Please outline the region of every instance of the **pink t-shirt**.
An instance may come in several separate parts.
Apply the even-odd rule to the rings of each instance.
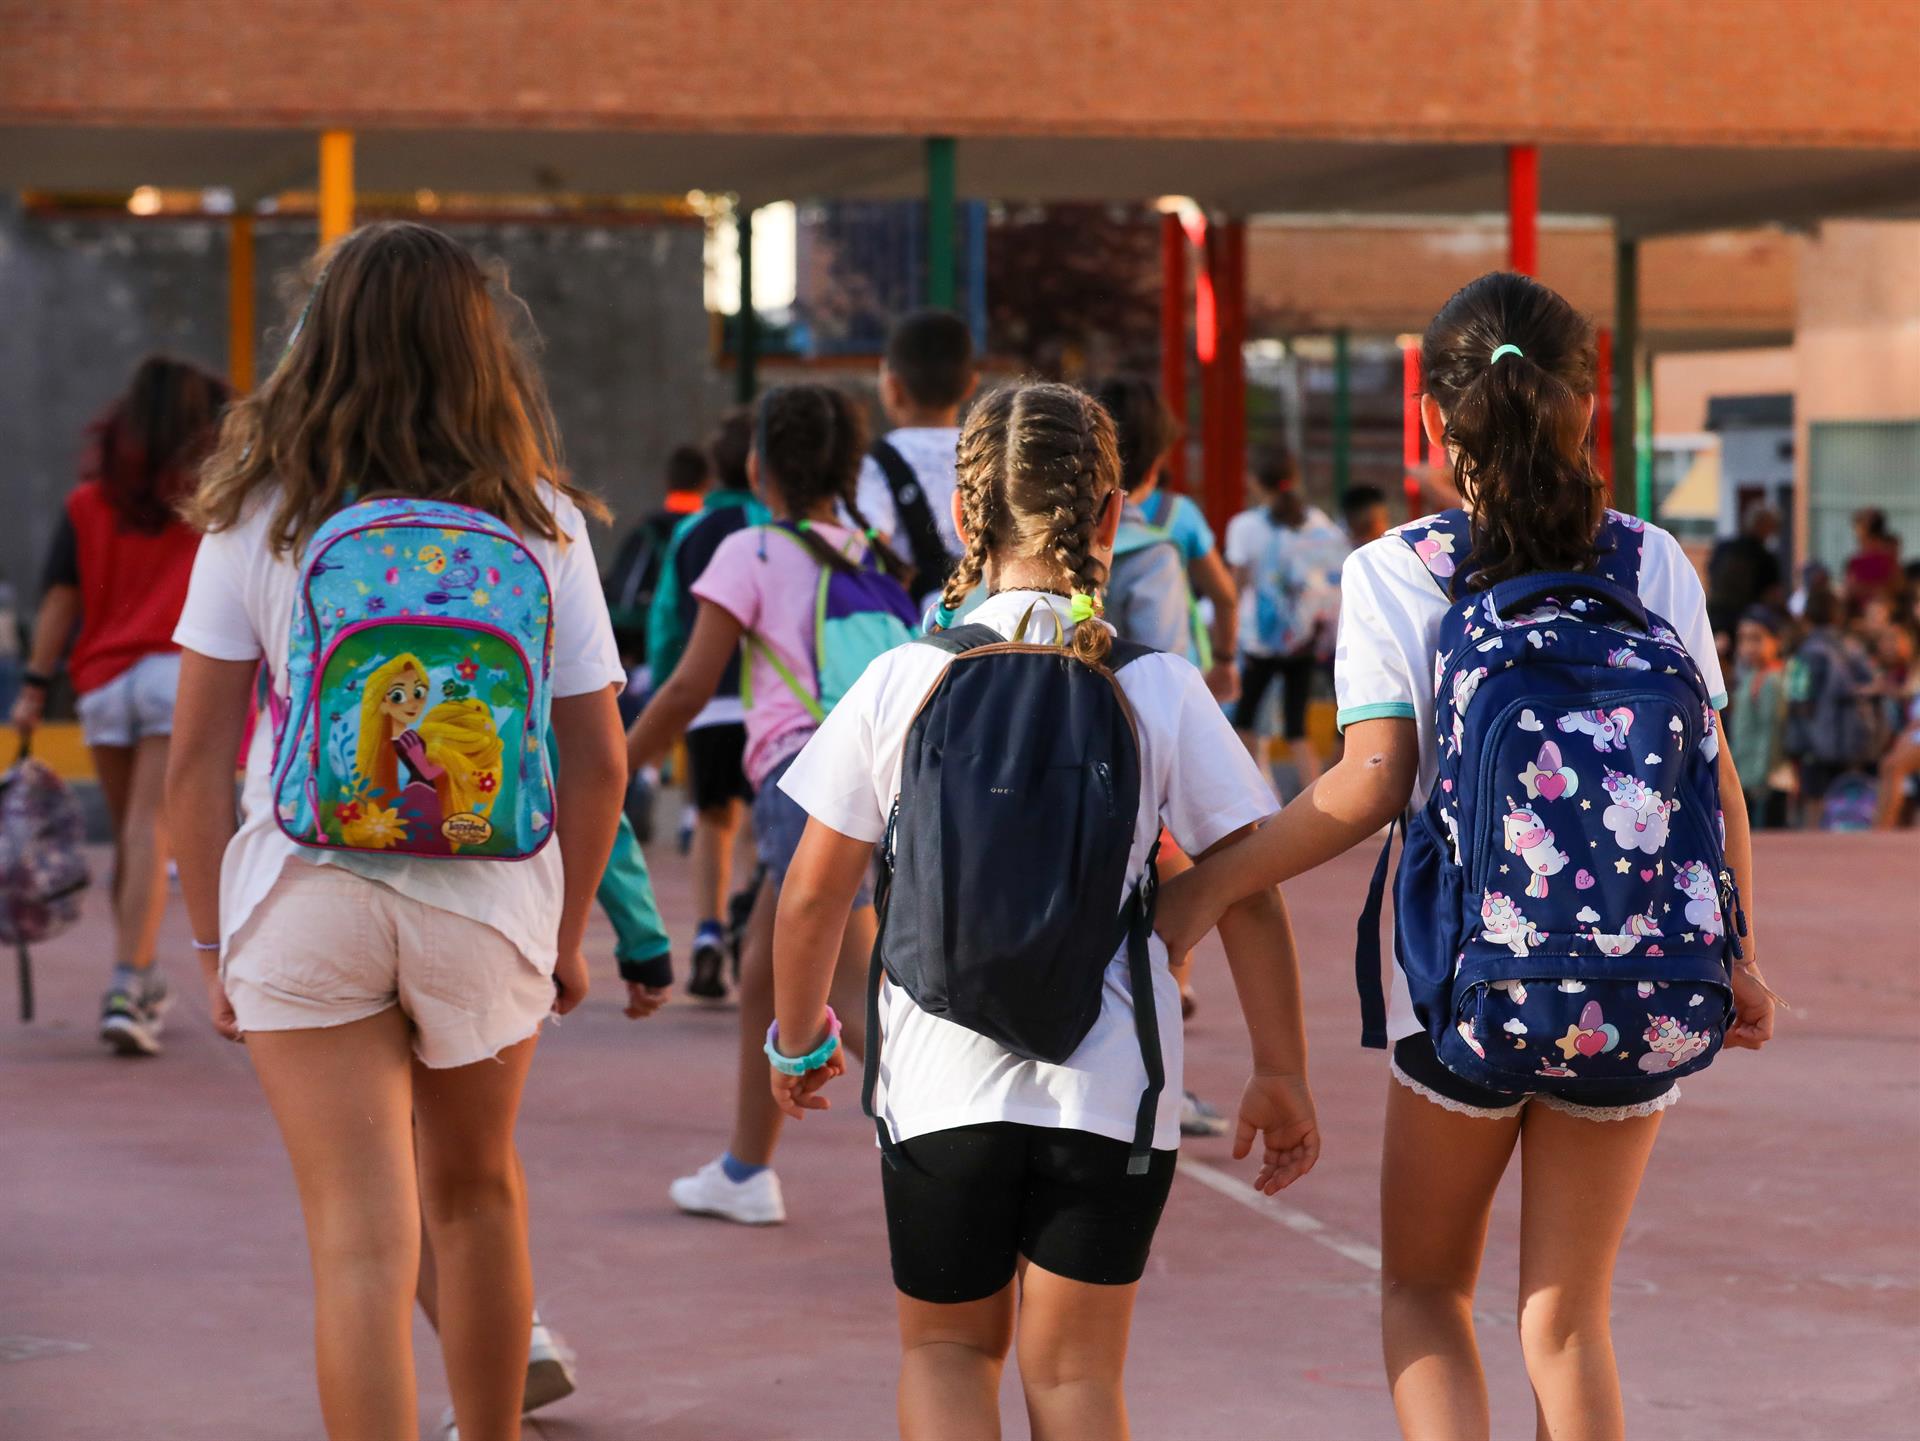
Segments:
[[[818,690],[813,657],[815,599],[822,566],[795,536],[766,527],[748,527],[724,539],[691,590],[697,599],[714,603],[730,613],[750,635],[743,651],[743,697],[750,697],[745,716],[747,739],[744,762],[748,779],[757,788],[780,763],[800,751],[818,726],[810,712],[769,662],[761,647],[771,650],[799,684],[813,694]],[[812,529],[822,540],[844,549],[854,533],[836,524],[816,523]]]

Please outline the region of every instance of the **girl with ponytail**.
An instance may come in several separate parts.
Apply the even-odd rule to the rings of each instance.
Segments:
[[[1423,337],[1423,425],[1449,458],[1466,511],[1419,519],[1355,551],[1344,566],[1336,674],[1344,757],[1258,834],[1163,888],[1158,922],[1170,946],[1190,944],[1233,897],[1301,874],[1337,856],[1429,798],[1438,768],[1436,668],[1443,619],[1467,597],[1507,579],[1549,572],[1589,572],[1637,591],[1646,609],[1670,620],[1718,709],[1727,701],[1699,578],[1675,540],[1660,528],[1611,511],[1588,449],[1596,372],[1593,329],[1557,294],[1526,276],[1496,272],[1468,284],[1442,307]],[[1544,1436],[1623,1437],[1625,1425],[1608,1319],[1613,1266],[1665,1108],[1679,1097],[1668,1075],[1583,1092],[1581,1106],[1544,1091],[1496,1092],[1442,1066],[1398,965],[1384,1031],[1391,1051],[1382,1182],[1382,1329],[1388,1377],[1403,1433],[1470,1440],[1490,1435],[1488,1400],[1472,1321],[1474,1291],[1494,1192],[1516,1149],[1524,1154],[1520,1258],[1519,1336]],[[1772,1035],[1774,1002],[1757,969],[1752,935],[1731,973],[1735,1010],[1724,1044],[1757,1049]],[[1717,746],[1727,863],[1751,914],[1754,898],[1747,814],[1728,745]],[[1488,934],[1525,922],[1507,892],[1488,892],[1481,914]],[[1547,720],[1542,755],[1558,755],[1583,712]],[[1457,687],[1447,709],[1465,711],[1475,686]],[[1435,915],[1399,915],[1405,928],[1439,925]],[[1526,1046],[1514,1035],[1475,1038],[1469,1044]]]
[[[922,1010],[906,989],[879,984],[873,1009],[884,1038],[874,1100],[899,1160],[881,1168],[902,1341],[898,1418],[907,1441],[965,1441],[998,1436],[1000,1372],[1016,1331],[1031,1433],[1040,1440],[1127,1435],[1122,1379],[1132,1307],[1175,1168],[1182,1092],[1180,1000],[1164,948],[1148,943],[1138,1009],[1124,941],[1100,971],[1100,1013],[1063,1063],[1033,1060],[966,1026]],[[983,582],[988,594],[966,621],[1043,652],[1057,645],[1063,667],[1101,667],[1118,689],[1139,747],[1138,807],[1126,820],[1128,893],[1146,881],[1163,827],[1192,856],[1229,842],[1271,813],[1271,793],[1187,658],[1152,651],[1109,670],[1115,637],[1099,613],[1124,497],[1113,420],[1088,394],[1061,384],[1021,384],[993,393],[975,405],[959,438],[953,520],[965,550],[943,592],[949,613]],[[828,1105],[818,1088],[844,1069],[834,1018],[854,1015],[833,990],[835,947],[893,814],[904,837],[953,822],[936,797],[903,784],[903,757],[917,715],[955,657],[937,644],[907,644],[880,655],[824,722],[780,783],[809,817],[782,896],[774,941],[778,1029],[768,1033],[773,1092],[791,1117]],[[1252,1039],[1256,1074],[1241,1097],[1236,1157],[1266,1138],[1254,1184],[1270,1195],[1312,1168],[1318,1151],[1290,929],[1278,892],[1268,888],[1231,907],[1220,926]],[[981,861],[1008,837],[971,830],[929,864],[950,894],[950,929],[1016,904]],[[1075,754],[1073,719],[1045,707],[978,717],[981,738],[1016,725],[1059,737],[1063,754]],[[1143,1027],[1157,1034],[1165,1084],[1143,1117]],[[893,874],[895,914],[915,915],[927,898],[909,868]],[[1049,818],[1023,810],[1003,823],[1037,828]],[[1135,1136],[1150,1136],[1136,1172],[1128,1167]],[[944,967],[960,948],[949,938],[935,960]]]
[[[740,656],[746,732],[745,771],[754,791],[751,822],[763,874],[743,945],[739,986],[740,1083],[729,1143],[723,1154],[671,1185],[670,1196],[682,1210],[759,1226],[785,1220],[784,1196],[771,1165],[783,1120],[767,1089],[761,1046],[773,1013],[771,970],[774,908],[805,822],[804,813],[779,787],[780,778],[832,708],[815,611],[824,571],[839,572],[896,595],[902,639],[915,612],[901,584],[908,570],[868,528],[856,502],[855,487],[866,442],[861,416],[846,394],[830,386],[797,383],[768,391],[756,406],[747,477],[775,521],[734,531],[722,541],[691,590],[699,606],[684,653],[629,732],[629,758],[635,768],[658,762],[715,694],[735,654]],[[849,1018],[847,1044],[859,1051],[862,982],[875,931],[870,892],[864,886],[838,945],[836,1002]]]

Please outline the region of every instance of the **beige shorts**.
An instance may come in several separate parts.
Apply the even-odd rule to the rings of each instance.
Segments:
[[[536,1033],[556,999],[553,982],[500,933],[475,920],[425,904],[343,868],[291,859],[231,944],[223,965],[223,980],[241,1031],[271,1031],[333,1027],[365,1019],[397,1004],[413,1022],[415,1054],[429,1068],[452,1068],[485,1060]]]

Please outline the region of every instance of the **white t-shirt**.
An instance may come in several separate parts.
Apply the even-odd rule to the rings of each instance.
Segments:
[[[1124,944],[1107,969],[1099,1018],[1072,1057],[1062,1066],[1021,1059],[982,1035],[923,1011],[902,991],[883,983],[881,1003],[883,1037],[877,1105],[899,1139],[972,1124],[1007,1121],[1131,1140],[1146,1074],[1136,1033]],[[1120,685],[1135,713],[1142,766],[1142,800],[1129,857],[1135,881],[1163,824],[1183,849],[1195,854],[1275,811],[1274,799],[1194,667],[1183,657],[1154,653],[1119,671]],[[907,644],[878,657],[833,710],[784,775],[780,786],[815,819],[849,837],[878,844],[899,788],[904,744],[914,715],[952,657],[930,646]],[[1182,1088],[1182,1031],[1178,990],[1157,935],[1150,943],[1155,1003],[1166,1077],[1156,1116],[1155,1149],[1177,1149]],[[1027,633],[1047,636],[1047,609],[1067,625],[1065,599],[1033,591],[1010,591],[991,596],[967,618],[1011,636],[1025,614],[1036,611]]]
[[[230,947],[289,859],[342,866],[429,905],[479,921],[501,933],[543,972],[554,967],[563,882],[561,848],[553,842],[525,861],[483,864],[329,851],[297,846],[278,826],[271,799],[272,727],[256,724],[247,758],[240,826],[224,854],[221,875],[221,942]],[[187,600],[172,639],[181,646],[220,661],[267,661],[276,692],[288,695],[287,656],[298,563],[292,555],[275,557],[266,542],[273,501],[269,498],[254,505],[235,527],[205,536],[198,549]],[[526,546],[546,572],[552,594],[552,695],[560,699],[626,683],[584,520],[574,503],[553,491],[549,500],[569,545],[529,538]]]
[[[1299,527],[1283,527],[1273,520],[1268,508],[1260,505],[1231,518],[1225,536],[1224,555],[1228,565],[1248,571],[1248,583],[1240,588],[1238,636],[1241,650],[1248,655],[1273,655],[1296,651],[1331,633],[1340,606],[1336,572],[1350,548],[1344,531],[1317,507],[1307,507]],[[1260,632],[1257,594],[1263,590],[1273,596],[1289,632],[1279,648]]]
[[[1342,600],[1335,667],[1339,728],[1366,719],[1394,717],[1415,719],[1420,745],[1420,769],[1409,807],[1424,805],[1437,777],[1438,751],[1433,702],[1434,666],[1440,624],[1451,602],[1423,561],[1399,535],[1401,527],[1353,552],[1342,569]],[[1645,606],[1671,623],[1701,672],[1717,710],[1727,705],[1726,689],[1707,614],[1705,592],[1695,568],[1671,534],[1649,523],[1644,530],[1638,592]],[[1396,967],[1388,1020],[1388,1035],[1392,1042],[1419,1032],[1403,976]]]
[[[951,516],[951,499],[956,486],[957,427],[907,427],[894,430],[885,437],[914,471],[932,512],[942,542],[950,555],[959,556],[963,549]],[[905,556],[906,545],[890,489],[879,463],[869,455],[863,459],[857,482],[856,500],[868,524],[885,536],[895,550]]]

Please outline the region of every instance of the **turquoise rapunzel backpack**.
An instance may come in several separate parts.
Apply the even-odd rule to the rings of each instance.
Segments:
[[[535,854],[552,835],[555,804],[545,742],[550,722],[551,596],[545,572],[510,526],[486,512],[445,501],[382,497],[349,505],[317,529],[300,564],[290,631],[287,710],[275,717],[274,797],[280,828],[298,843],[317,848],[420,857],[518,859]]]

